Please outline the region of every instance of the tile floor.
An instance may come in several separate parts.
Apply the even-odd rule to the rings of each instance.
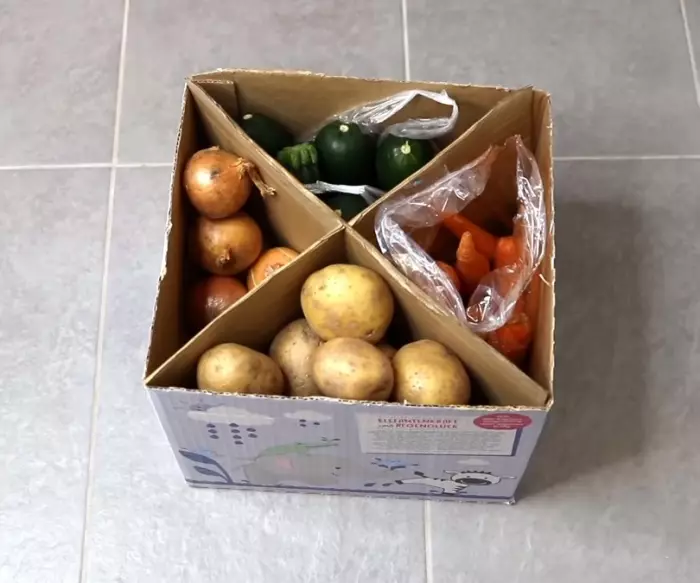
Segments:
[[[697,63],[700,59],[700,0],[493,1],[489,0],[355,0],[352,4],[314,0],[110,0],[64,0],[60,3],[5,0],[0,8],[0,249],[0,369],[0,583],[308,582],[465,583],[484,580],[537,583],[609,581],[683,583],[697,581],[700,507],[700,392],[700,281],[696,274],[700,256],[700,113]],[[556,112],[556,189],[558,201],[558,403],[514,507],[293,495],[200,491],[186,488],[139,381],[160,257],[169,169],[183,76],[216,66],[291,67],[360,75],[517,85],[532,82],[552,91]]]

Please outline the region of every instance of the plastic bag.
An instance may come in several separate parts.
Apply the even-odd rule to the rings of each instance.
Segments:
[[[407,90],[384,99],[373,102],[345,112],[337,116],[339,120],[357,124],[367,132],[372,133],[390,134],[400,137],[419,139],[431,139],[444,135],[453,129],[457,121],[459,112],[457,103],[444,90],[440,92],[434,92],[422,90]],[[381,125],[419,96],[453,108],[449,117],[423,118],[411,119],[388,126],[382,132]]]
[[[510,318],[516,303],[530,282],[544,255],[548,231],[543,186],[537,163],[518,135],[514,136],[502,147],[492,147],[472,162],[414,193],[385,203],[379,208],[375,223],[375,233],[381,250],[405,275],[475,332],[481,334],[494,331],[503,326]],[[438,227],[448,217],[461,212],[467,205],[482,194],[491,176],[491,170],[498,157],[508,148],[515,149],[518,212],[513,219],[513,232],[520,242],[520,257],[517,263],[491,271],[482,279],[466,305],[453,283],[432,258],[418,244],[413,236],[415,231]]]
[[[381,189],[367,185],[338,185],[329,183],[322,181],[318,181],[314,183],[304,184],[308,190],[317,195],[332,192],[337,192],[356,195],[360,197],[369,205],[373,203],[385,193]]]
[[[344,122],[358,124],[365,133],[386,135],[391,134],[401,137],[419,139],[432,139],[449,133],[454,127],[458,119],[459,109],[457,103],[445,91],[435,92],[420,90],[407,90],[377,101],[343,112],[334,118]],[[382,125],[414,99],[419,96],[450,107],[452,111],[449,117],[423,118],[411,119],[391,125],[382,130]],[[316,194],[336,192],[359,195],[370,205],[383,195],[384,191],[368,185],[359,186],[349,185],[338,185],[320,181],[305,185],[307,189]],[[304,141],[312,138],[316,131]]]

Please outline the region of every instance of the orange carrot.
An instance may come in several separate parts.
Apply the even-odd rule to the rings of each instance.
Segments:
[[[524,267],[521,241],[514,236],[500,237],[497,243],[494,259],[494,266],[497,270],[496,281],[496,288],[502,297],[507,297],[518,283],[524,277],[523,268]]]
[[[516,306],[514,314],[504,326],[494,331],[487,334],[486,339],[489,344],[514,363],[519,366],[523,365],[530,345],[533,337],[533,331],[531,323],[527,315],[524,311],[524,305],[519,302]]]
[[[457,250],[455,267],[463,286],[463,293],[469,297],[475,291],[481,279],[489,273],[490,269],[489,260],[476,249],[473,237],[470,231],[466,231],[461,237],[459,246]]]
[[[474,245],[478,252],[485,256],[489,261],[493,258],[496,247],[496,237],[474,223],[465,217],[459,214],[455,214],[445,219],[443,223],[446,228],[459,238],[466,232],[471,233],[473,239]]]
[[[516,266],[522,261],[519,246],[514,236],[508,236],[506,237],[500,237],[497,241],[494,254],[494,268],[500,268],[512,265]]]
[[[441,261],[436,261],[437,265],[446,273],[456,288],[458,292],[461,292],[461,282],[455,268],[450,265],[446,263]]]

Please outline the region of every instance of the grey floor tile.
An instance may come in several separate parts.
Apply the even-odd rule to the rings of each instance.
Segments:
[[[587,2],[535,0],[527,2],[509,2],[444,0],[438,6],[429,0],[408,0],[411,77],[415,79],[443,79],[466,82],[517,86],[535,84],[553,93],[557,154],[563,156],[700,154],[700,110],[697,105],[679,2],[660,0],[645,1],[643,10],[638,2],[597,0]]]
[[[0,165],[14,165],[65,163],[106,162],[111,161],[119,56],[123,15],[123,3],[115,0],[103,3],[90,0],[63,0],[59,3],[13,1],[3,2],[0,8],[0,69],[2,76],[0,87]]]
[[[0,468],[0,581],[20,583],[77,581],[79,569],[96,344],[99,311],[109,173],[102,170],[1,172],[0,219],[0,344]]]
[[[275,581],[336,582],[374,581],[423,583],[425,570],[421,502],[191,489],[185,485],[140,381],[156,281],[160,266],[169,171],[165,169],[119,170],[108,286],[108,307],[95,452],[95,473],[88,522],[85,572],[87,583],[175,581],[197,583],[231,580],[265,583]]]
[[[403,62],[400,0],[358,0],[352,3],[324,3],[311,0],[241,0],[237,2],[210,0],[194,3],[183,0],[132,0],[129,20],[120,161],[166,161],[171,160],[185,76],[198,72],[223,67],[270,68],[275,69],[292,68],[351,75],[403,77]]]
[[[696,161],[565,162],[557,165],[557,244],[558,291],[557,306],[557,402],[522,487],[520,503],[511,508],[432,505],[434,581],[480,582],[497,570],[500,580],[527,583],[614,581],[655,583],[696,581],[700,560],[697,553],[697,518],[700,512],[700,454],[696,445],[700,440],[700,410],[698,340],[700,329],[700,285],[695,268],[700,262],[700,240],[697,236],[700,213],[697,185],[700,180],[700,162]]]

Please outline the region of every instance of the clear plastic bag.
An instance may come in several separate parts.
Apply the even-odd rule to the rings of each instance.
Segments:
[[[359,125],[363,132],[371,134],[391,134],[401,137],[417,139],[433,139],[447,134],[455,127],[459,112],[458,104],[445,91],[435,92],[420,90],[407,90],[383,99],[360,106],[337,115],[334,119]],[[406,106],[415,98],[419,96],[452,108],[449,117],[422,118],[412,119],[390,125],[383,129],[383,124]],[[339,185],[319,181],[315,183],[305,185],[308,189],[316,194],[339,192],[361,196],[369,205],[384,194],[383,190],[367,185],[363,186]],[[314,131],[304,142],[311,138],[318,132]]]
[[[457,122],[459,111],[457,103],[444,90],[440,92],[434,92],[416,89],[400,92],[390,97],[363,105],[357,108],[345,112],[337,116],[339,120],[357,124],[367,132],[372,133],[390,134],[400,137],[418,139],[433,139],[446,134],[452,130]],[[450,117],[421,118],[411,119],[388,126],[382,132],[382,125],[414,99],[420,96],[451,108]]]
[[[356,195],[360,197],[369,205],[373,203],[385,193],[381,189],[367,185],[341,185],[333,184],[322,181],[318,181],[314,183],[306,184],[305,187],[311,192],[317,195],[333,192]]]
[[[513,136],[501,147],[495,145],[475,160],[418,191],[383,204],[379,209],[375,222],[375,230],[380,249],[405,275],[475,332],[483,334],[497,330],[508,322],[518,300],[529,284],[543,258],[549,229],[547,221],[542,181],[536,161],[519,136]],[[433,234],[446,218],[462,212],[467,205],[483,193],[490,178],[494,164],[500,155],[509,148],[514,149],[518,212],[513,219],[513,232],[519,243],[519,258],[517,262],[491,271],[479,281],[466,306],[455,286],[448,276],[416,241],[414,234],[432,229]]]

